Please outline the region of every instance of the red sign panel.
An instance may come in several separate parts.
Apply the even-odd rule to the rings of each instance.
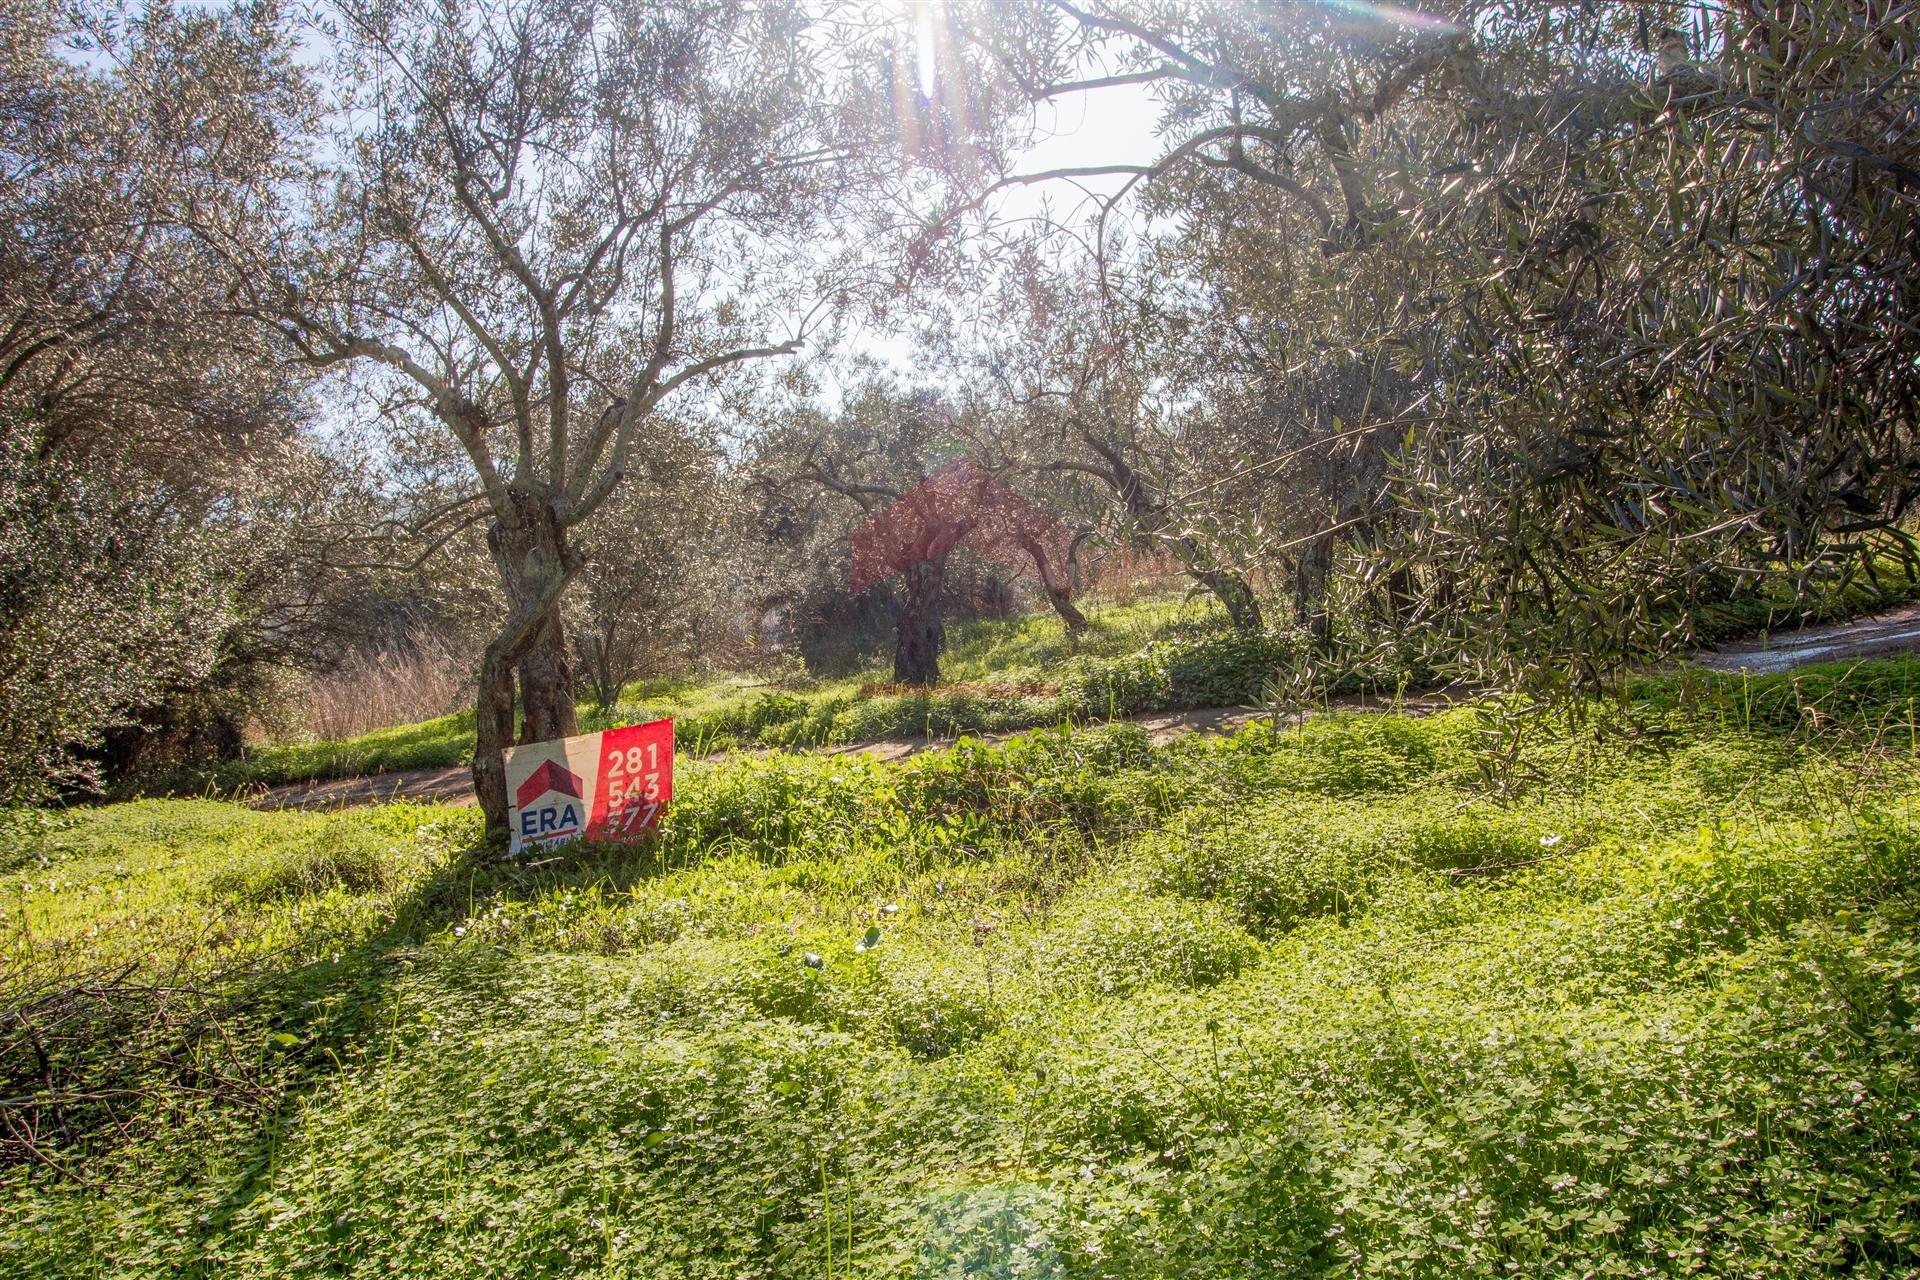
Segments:
[[[588,838],[622,838],[654,827],[672,794],[673,740],[671,719],[606,731],[602,735],[598,781],[586,834]]]

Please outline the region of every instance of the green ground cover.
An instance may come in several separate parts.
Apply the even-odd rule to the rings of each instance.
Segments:
[[[1778,582],[1760,590],[1744,592],[1732,599],[1702,607],[1692,619],[1692,630],[1699,643],[1716,645],[1779,631],[1846,621],[1920,599],[1920,582],[1915,581],[1906,567],[1889,558],[1881,557],[1873,561],[1871,571],[1849,578],[1841,588],[1798,596]]]
[[[513,866],[476,850],[472,812],[406,804],[331,815],[269,813],[198,799],[14,817],[0,852],[5,1078],[0,1273],[53,1276],[1103,1276],[1913,1275],[1920,1266],[1920,1011],[1919,662],[1894,660],[1751,680],[1686,673],[1635,690],[1648,736],[1610,745],[1541,737],[1528,750],[1536,780],[1506,805],[1476,787],[1476,715],[1338,717],[1155,748],[1125,725],[962,745],[895,764],[800,754],[682,764],[680,797],[656,840]]]
[[[1232,635],[1213,602],[1173,596],[1089,608],[1090,630],[1075,641],[1052,612],[955,625],[943,663],[946,688],[901,691],[889,685],[883,653],[850,676],[822,680],[736,673],[654,679],[627,686],[613,707],[579,706],[580,722],[586,731],[673,716],[680,742],[696,754],[763,747],[790,748],[894,739],[942,738],[1111,719],[1166,710],[1264,704],[1279,690],[1300,694],[1294,675],[1306,651],[1302,637],[1286,631],[1250,637]],[[470,761],[474,737],[470,710],[424,722],[379,730],[347,740],[259,744],[240,759],[207,771],[139,780],[124,792],[231,794],[245,788],[416,768],[452,767]],[[1863,578],[1830,596],[1794,601],[1773,590],[1705,609],[1693,620],[1696,635],[1709,642],[1859,616],[1913,598],[1917,588],[1889,564],[1876,581]],[[1417,654],[1386,654],[1306,691],[1314,701],[1331,693],[1403,693],[1434,684],[1437,673]]]
[[[696,754],[762,746],[782,747],[1003,731],[1154,710],[1252,702],[1261,696],[1271,665],[1249,663],[1249,645],[1222,633],[1223,616],[1215,606],[1173,598],[1130,602],[1092,611],[1090,629],[1075,642],[1052,613],[955,625],[942,669],[951,687],[931,692],[894,690],[880,655],[853,675],[823,680],[725,672],[706,678],[663,678],[629,685],[612,708],[578,707],[584,731],[673,716],[681,744]],[[455,766],[470,761],[474,739],[472,712],[464,711],[421,723],[384,729],[346,740],[264,744],[251,749],[246,757],[202,774],[145,779],[135,789],[223,794],[247,787],[407,769]],[[1292,651],[1288,639],[1266,637],[1255,659]]]

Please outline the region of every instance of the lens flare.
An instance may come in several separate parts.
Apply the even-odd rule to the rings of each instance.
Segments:
[[[1392,4],[1374,2],[1370,0],[1319,0],[1323,7],[1364,24],[1386,26],[1390,25],[1435,34],[1452,34],[1460,29],[1457,24],[1442,16]]]
[[[936,89],[937,45],[934,5],[930,4],[918,5],[916,28],[916,61],[919,89],[922,99],[929,102],[934,98]]]

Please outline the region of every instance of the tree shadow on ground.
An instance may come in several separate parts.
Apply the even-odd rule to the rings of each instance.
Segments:
[[[281,1151],[298,1137],[304,1108],[337,1079],[400,1053],[409,1032],[396,1015],[409,972],[434,937],[503,901],[524,901],[591,885],[618,892],[666,870],[650,837],[627,845],[576,846],[531,862],[507,862],[496,843],[462,847],[390,902],[370,924],[353,932],[310,932],[248,963],[130,980],[108,1000],[96,990],[72,1020],[69,1060],[47,1063],[37,1114],[56,1114],[64,1098],[113,1095],[117,1109],[83,1114],[32,1152],[0,1152],[6,1160],[38,1163],[49,1178],[72,1181],[93,1194],[111,1194],[123,1148],[146,1160],[139,1148],[163,1130],[207,1129],[225,1142],[220,1174],[182,1166],[184,1196],[154,1208],[156,1215],[178,1214],[181,1221],[161,1223],[186,1275],[215,1275],[219,1264],[201,1261],[203,1248],[229,1234],[250,1205],[272,1190]],[[502,948],[477,948],[461,959],[463,978],[482,985],[505,977],[513,960]],[[73,976],[76,992],[99,982],[86,974]]]

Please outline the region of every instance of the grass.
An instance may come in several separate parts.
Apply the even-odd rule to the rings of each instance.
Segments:
[[[954,626],[942,668],[950,688],[930,692],[894,690],[878,655],[869,667],[840,679],[779,682],[760,674],[723,673],[708,679],[662,678],[628,685],[616,705],[602,709],[584,703],[577,709],[583,731],[673,716],[681,743],[698,754],[741,748],[810,746],[831,743],[1007,731],[1149,709],[1122,705],[1099,682],[1102,674],[1156,643],[1193,647],[1218,633],[1223,615],[1206,603],[1152,598],[1096,610],[1087,633],[1074,641],[1052,613]],[[228,794],[250,787],[402,770],[455,767],[472,759],[473,713],[465,711],[423,722],[379,730],[343,740],[277,743],[254,747],[245,757],[205,772],[143,779],[133,791]],[[1215,693],[1230,702],[1257,698],[1261,673],[1251,671],[1243,680],[1161,697],[1167,706],[1201,706]],[[1062,696],[1062,676],[1079,684]]]
[[[956,625],[950,632],[940,690],[902,690],[890,684],[883,654],[849,677],[781,681],[761,674],[723,673],[704,679],[669,677],[629,684],[613,707],[579,706],[583,731],[673,716],[681,743],[696,754],[758,748],[789,748],[886,740],[948,738],[1069,723],[1084,724],[1143,713],[1262,702],[1288,675],[1303,646],[1299,637],[1280,632],[1249,641],[1227,634],[1223,612],[1210,601],[1162,597],[1089,609],[1090,629],[1075,640],[1052,612]],[[267,744],[212,770],[139,780],[125,794],[231,794],[253,787],[412,769],[453,767],[470,762],[474,739],[472,712],[464,712],[339,740]],[[1693,621],[1696,635],[1710,642],[1858,616],[1912,598],[1917,588],[1890,564],[1882,566],[1878,584],[1863,578],[1810,601],[1794,601],[1776,587],[1703,609]],[[1348,674],[1328,693],[1404,691],[1432,683],[1435,675],[1418,660],[1389,660]]]
[[[678,801],[657,840],[514,866],[475,852],[471,812],[403,804],[337,815],[270,814],[198,799],[16,817],[0,854],[1,1001],[38,1027],[47,1064],[15,1029],[0,1032],[9,1130],[0,1175],[0,1270],[44,1276],[1087,1276],[1913,1275],[1920,1264],[1915,1118],[1920,1102],[1919,742],[1911,728],[1920,664],[1896,660],[1753,680],[1688,673],[1638,687],[1648,738],[1609,747],[1541,737],[1528,750],[1541,781],[1504,806],[1476,789],[1477,715],[1342,717],[1154,748],[1130,726],[1037,733],[996,746],[968,742],[897,764],[804,754],[683,763]]]

